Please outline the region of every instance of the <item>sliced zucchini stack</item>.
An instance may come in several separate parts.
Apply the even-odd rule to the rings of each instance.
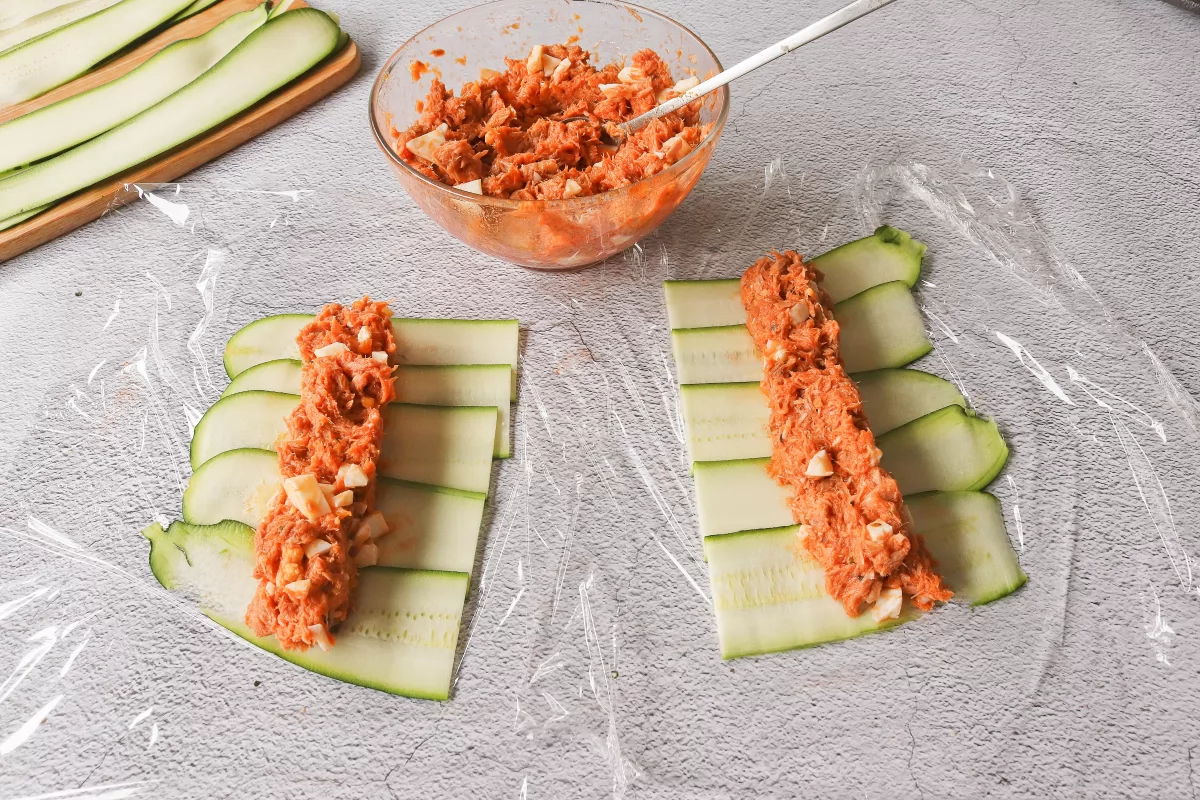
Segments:
[[[225,362],[232,383],[195,426],[190,454],[193,473],[183,497],[183,519],[165,531],[155,524],[144,533],[152,541],[151,566],[162,585],[195,593],[207,615],[229,630],[303,667],[343,680],[408,696],[437,699],[448,697],[459,623],[475,558],[494,457],[506,458],[511,450],[509,422],[518,353],[519,326],[516,320],[484,321],[395,319],[398,401],[387,408],[375,504],[388,523],[389,533],[377,541],[377,566],[363,570],[352,616],[339,626],[337,644],[327,652],[283,652],[274,640],[254,637],[241,621],[254,591],[252,537],[282,482],[274,443],[286,432],[286,418],[299,402],[301,366],[295,338],[312,316],[288,314],[257,320],[240,329],[226,345]]]
[[[688,452],[693,465],[699,523],[709,567],[722,656],[731,658],[819,644],[882,629],[916,616],[908,607],[900,619],[876,623],[867,614],[853,619],[825,593],[823,572],[802,552],[788,503],[789,492],[766,473],[773,447],[768,432],[769,408],[759,385],[764,364],[746,327],[739,280],[667,281],[664,286],[678,376]],[[884,226],[872,235],[837,248],[813,260],[824,276],[822,284],[835,302],[833,313],[839,323],[843,360],[856,382],[885,467],[897,480],[918,533],[924,537],[949,587],[963,600],[980,605],[1011,593],[1026,581],[1006,533],[997,499],[981,491],[1005,466],[1008,450],[994,423],[974,416],[956,386],[936,376],[905,366],[933,349],[910,287],[916,283],[926,247],[901,230]]]
[[[191,594],[209,618],[252,643],[306,669],[341,680],[395,694],[428,699],[446,699],[469,577],[466,573],[375,567],[361,569],[352,611],[339,627],[336,645],[325,652],[317,647],[301,652],[283,650],[274,637],[257,637],[244,623],[245,612],[255,592],[253,539],[255,530],[239,522],[227,521],[203,527],[175,521],[165,530],[156,522],[143,532],[151,542],[150,563],[153,574],[165,588]]]

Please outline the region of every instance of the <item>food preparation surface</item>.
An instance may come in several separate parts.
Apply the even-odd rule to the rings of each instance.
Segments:
[[[256,797],[697,797],[894,796],[1191,796],[1200,786],[1192,755],[1200,744],[1200,607],[1192,577],[1200,458],[1182,446],[1200,427],[1200,380],[1196,327],[1200,187],[1195,110],[1200,104],[1200,17],[1166,3],[1107,0],[1081,12],[1070,0],[903,0],[746,78],[735,87],[729,123],[713,162],[691,196],[644,247],[597,269],[560,275],[518,270],[472,253],[428,220],[402,192],[370,137],[365,115],[370,81],[392,50],[420,28],[465,5],[325,0],[363,52],[363,70],[344,90],[195,172],[182,192],[165,191],[0,266],[0,677],[0,798],[93,789],[73,796]],[[676,436],[662,278],[733,277],[771,246],[818,253],[884,220],[929,243],[925,310],[943,360],[916,365],[942,374],[952,364],[975,407],[998,421],[1013,457],[994,489],[1030,582],[1010,598],[976,610],[954,605],[894,631],[815,649],[727,663],[720,662],[681,433]],[[224,389],[219,348],[235,329],[264,314],[309,310],[370,291],[407,317],[520,318],[523,349],[512,458],[498,464],[460,641],[458,681],[448,705],[395,698],[301,672],[232,640],[155,589],[138,531],[154,518],[176,518],[189,421]],[[863,167],[926,164],[959,186],[973,175],[996,191],[967,194],[981,215],[1009,200],[986,169],[1011,181],[1055,249],[998,264],[916,211],[925,201],[861,197],[912,219],[858,219]],[[840,4],[826,0],[795,8],[765,0],[705,6],[672,0],[653,5],[697,31],[727,64]],[[1061,311],[1039,287],[1068,262],[1102,302]],[[1147,346],[1180,383],[1155,381],[1155,362],[1139,346],[1108,347],[1107,321]]]

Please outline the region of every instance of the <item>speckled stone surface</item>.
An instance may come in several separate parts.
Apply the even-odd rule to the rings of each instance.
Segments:
[[[833,797],[1193,797],[1200,785],[1192,760],[1200,741],[1200,614],[1192,563],[1200,549],[1196,527],[1200,369],[1195,311],[1200,270],[1200,17],[1164,2],[904,0],[747,78],[735,87],[729,124],[710,169],[682,207],[642,248],[592,270],[560,275],[522,271],[472,253],[426,219],[396,184],[366,127],[366,94],[381,63],[406,37],[462,5],[328,0],[365,53],[362,74],[338,94],[192,175],[186,189],[135,205],[0,267],[0,797],[638,798]],[[978,610],[954,605],[889,634],[761,659],[720,662],[673,397],[661,278],[735,275],[761,250],[792,245],[814,253],[883,219],[908,228],[931,245],[921,298],[938,349],[921,366],[959,378],[978,411],[996,418],[1014,454],[995,491],[1031,582],[1014,596]],[[394,698],[308,675],[239,643],[157,588],[145,567],[144,522],[178,515],[189,423],[224,387],[219,350],[231,332],[255,317],[364,293],[391,298],[406,316],[520,317],[523,353],[514,457],[498,465],[462,636],[454,700],[442,705]],[[701,35],[728,65],[836,6],[836,2],[654,3]],[[1008,216],[1006,189],[987,169],[1009,181],[1030,216]],[[307,190],[302,201],[245,190]],[[939,206],[959,186],[972,206]],[[931,164],[942,183],[912,167]]]

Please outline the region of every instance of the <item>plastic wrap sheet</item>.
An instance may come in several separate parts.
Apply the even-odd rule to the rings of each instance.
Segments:
[[[253,193],[188,186],[159,187],[84,233],[93,243],[70,274],[41,275],[25,261],[0,274],[5,411],[0,435],[0,797],[628,797],[961,796],[1026,794],[1188,796],[1200,717],[1195,639],[1177,633],[1196,620],[1196,481],[1200,410],[1146,346],[1123,332],[1004,181],[984,168],[894,163],[823,181],[777,160],[726,191],[745,203],[709,207],[700,193],[656,234],[602,267],[566,275],[529,272],[476,258],[416,216],[398,225],[387,200],[334,192]],[[976,610],[954,604],[891,632],[803,651],[722,663],[696,524],[660,282],[667,277],[733,277],[769,248],[794,247],[812,255],[888,222],[930,245],[918,293],[936,349],[918,365],[956,381],[977,412],[997,419],[1013,455],[994,486],[1029,584],[1012,596]],[[231,332],[258,316],[348,301],[369,291],[405,316],[520,317],[523,349],[512,459],[497,463],[448,704],[395,698],[309,674],[246,645],[158,586],[147,568],[143,525],[178,517],[191,429],[225,384],[220,351]],[[133,253],[111,247],[133,230],[142,246]]]

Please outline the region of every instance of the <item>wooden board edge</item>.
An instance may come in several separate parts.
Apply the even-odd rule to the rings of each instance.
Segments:
[[[0,233],[0,264],[97,219],[107,211],[137,199],[137,193],[125,190],[132,184],[169,182],[228,152],[312,105],[345,84],[357,74],[361,66],[361,55],[355,42],[351,38],[340,51],[318,67],[217,128],[105,182],[81,191],[43,213]]]

